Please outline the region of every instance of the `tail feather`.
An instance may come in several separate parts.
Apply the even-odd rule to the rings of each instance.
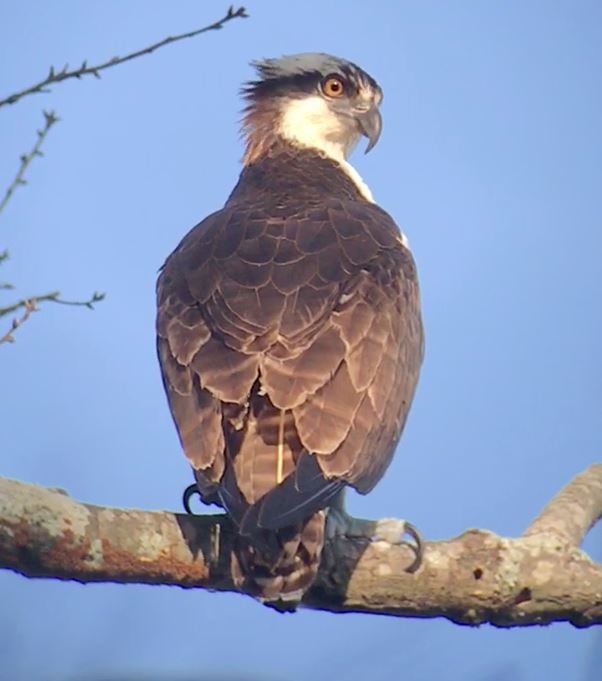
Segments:
[[[264,602],[275,604],[283,603],[286,609],[293,609],[313,582],[318,572],[324,542],[326,513],[320,510],[302,522],[273,531],[258,530],[256,534],[244,536],[239,535],[232,556],[232,573],[236,587]]]
[[[280,484],[265,495],[257,505],[257,525],[263,528],[274,530],[280,527],[298,522],[313,513],[326,507],[332,498],[339,493],[343,486],[342,480],[328,480],[323,474],[320,468],[315,455],[302,452],[298,459],[296,470],[292,473]],[[241,533],[247,524],[245,517]]]
[[[293,411],[276,408],[267,395],[261,393],[257,381],[248,407],[242,415],[232,408],[224,418],[226,438],[225,470],[215,492],[237,527],[237,537],[231,560],[232,576],[237,587],[263,601],[285,609],[293,609],[317,576],[325,534],[325,508],[342,483],[325,479],[314,456],[305,452],[297,434]]]

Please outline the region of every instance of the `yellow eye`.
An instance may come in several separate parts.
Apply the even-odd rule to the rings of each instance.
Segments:
[[[345,83],[341,77],[334,75],[327,76],[322,82],[321,85],[322,92],[328,97],[335,98],[342,96],[345,91]]]

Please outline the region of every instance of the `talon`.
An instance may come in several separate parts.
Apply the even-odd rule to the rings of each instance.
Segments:
[[[183,493],[182,502],[185,510],[187,514],[195,515],[190,506],[190,500],[195,494],[201,497],[196,484],[192,484],[185,488]]]
[[[414,553],[415,557],[413,561],[404,571],[411,573],[417,571],[422,562],[424,551],[424,542],[420,533],[414,525],[404,520],[393,518],[386,518],[377,521],[374,534],[372,538],[373,541],[385,541],[391,544],[404,544],[410,548]],[[403,540],[407,534],[413,541]]]
[[[415,544],[406,543],[411,547],[415,554],[415,558],[411,565],[407,567],[405,571],[409,573],[413,573],[418,570],[422,563],[424,552],[424,543],[421,535],[419,531],[415,526],[408,522],[405,522],[405,529],[404,533],[407,533],[414,540]]]

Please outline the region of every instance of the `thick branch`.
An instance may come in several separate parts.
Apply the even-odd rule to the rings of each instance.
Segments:
[[[207,32],[221,29],[230,21],[237,18],[244,18],[248,16],[244,7],[236,9],[232,5],[224,17],[213,23],[204,27],[190,32],[168,37],[147,47],[131,53],[123,57],[114,57],[103,63],[93,66],[88,66],[85,60],[78,69],[69,70],[67,64],[62,70],[57,71],[51,66],[47,77],[35,84],[18,92],[12,94],[0,100],[0,107],[6,105],[13,104],[28,95],[49,92],[48,87],[68,79],[75,78],[79,79],[85,76],[92,75],[100,79],[100,72],[104,70],[153,52],[158,49],[168,44],[195,37]]]
[[[596,464],[577,476],[557,494],[525,531],[524,536],[535,536],[539,534],[548,534],[554,536],[570,545],[575,547],[579,546],[587,533],[602,516],[602,464]]]
[[[573,545],[575,534],[547,530],[545,525],[517,539],[504,538],[483,530],[470,530],[452,540],[426,543],[422,567],[411,575],[406,570],[415,555],[402,541],[373,540],[368,537],[339,537],[327,543],[318,580],[303,601],[306,607],[341,612],[361,612],[419,617],[444,617],[463,624],[490,623],[504,627],[567,621],[579,627],[602,623],[602,567]],[[0,478],[0,566],[30,577],[50,577],[80,581],[160,584],[225,591],[235,591],[230,576],[230,553],[234,536],[229,522],[224,516],[195,516],[100,507],[76,502],[62,492]],[[558,496],[559,509],[565,502],[565,492],[577,483],[586,493],[601,494],[602,464],[591,466]],[[591,516],[582,528],[595,522],[591,500],[581,499],[583,512]],[[556,502],[550,503],[541,517],[549,517]],[[574,511],[580,500],[575,498],[567,510]]]

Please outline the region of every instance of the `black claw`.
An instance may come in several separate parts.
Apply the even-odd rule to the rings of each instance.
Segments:
[[[410,523],[406,522],[405,525],[405,532],[414,540],[415,544],[407,543],[411,547],[415,554],[415,558],[411,565],[406,568],[406,572],[413,573],[418,570],[422,562],[424,553],[424,543],[421,535],[417,528]]]
[[[196,484],[192,484],[185,488],[183,493],[182,502],[185,510],[187,514],[195,515],[190,506],[190,500],[196,493],[200,498],[200,494]]]

